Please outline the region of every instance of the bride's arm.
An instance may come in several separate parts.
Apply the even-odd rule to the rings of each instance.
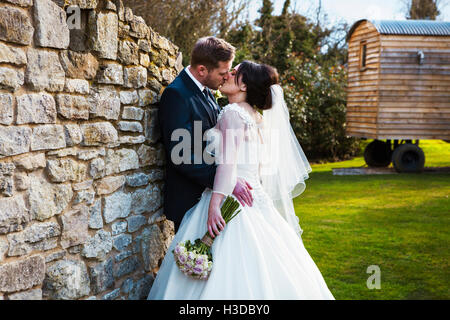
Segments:
[[[226,196],[231,195],[235,187],[237,180],[237,158],[240,145],[244,138],[244,133],[245,125],[238,113],[232,110],[227,110],[220,119],[218,123],[218,127],[221,133],[222,138],[218,160],[218,164],[214,181],[213,193],[209,205],[207,226],[210,234],[213,238],[221,232],[225,226],[225,222],[221,215],[220,207],[223,200]]]

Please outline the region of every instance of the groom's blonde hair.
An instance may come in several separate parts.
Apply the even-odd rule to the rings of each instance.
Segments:
[[[229,43],[222,39],[211,36],[201,38],[196,42],[191,53],[191,59],[190,66],[204,65],[208,69],[214,69],[219,67],[219,61],[227,62],[234,59],[235,52],[235,48]]]

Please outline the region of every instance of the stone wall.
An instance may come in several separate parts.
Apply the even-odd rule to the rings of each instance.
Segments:
[[[135,15],[122,1],[78,0],[0,0],[0,299],[145,299],[153,281],[155,273],[173,237],[173,223],[165,219],[162,210],[162,193],[164,156],[156,123],[158,101],[162,90],[181,70],[181,56],[177,47],[151,29],[140,16]]]

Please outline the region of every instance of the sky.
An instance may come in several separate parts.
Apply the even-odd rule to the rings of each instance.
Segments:
[[[322,0],[322,11],[328,15],[325,21],[328,27],[332,26],[341,21],[344,21],[351,25],[359,19],[386,20],[406,20],[405,16],[406,6],[404,0]],[[316,22],[315,13],[320,0],[291,0],[291,8],[295,8],[297,12],[311,18]],[[450,21],[450,0],[440,0],[443,4],[442,8],[438,8],[441,12],[437,19],[443,21]],[[251,0],[251,7],[249,19],[252,21],[259,16],[258,10],[263,2],[260,0]],[[274,7],[274,15],[280,14],[285,0],[272,0]]]

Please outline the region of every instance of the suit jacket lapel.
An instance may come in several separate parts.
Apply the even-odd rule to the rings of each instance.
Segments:
[[[217,117],[220,110],[216,100],[214,96],[209,88],[207,88],[208,99],[207,99],[209,103],[213,109],[213,111],[215,122],[217,122]]]
[[[210,103],[204,94],[200,90],[199,88],[193,81],[189,76],[184,69],[183,69],[180,74],[180,75],[188,88],[194,92],[201,102],[203,107],[207,113],[210,121],[211,121],[212,125],[216,124],[217,117],[214,113],[210,105]]]

